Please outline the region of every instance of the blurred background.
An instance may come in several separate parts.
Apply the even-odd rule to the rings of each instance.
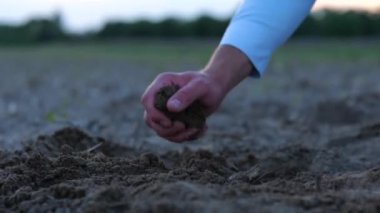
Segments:
[[[218,43],[234,12],[240,4],[241,0],[145,0],[133,1],[111,0],[0,0],[0,147],[13,149],[32,137],[65,125],[79,126],[95,134],[130,144],[137,140],[136,146],[146,143],[153,143],[157,146],[170,146],[165,143],[156,143],[160,138],[146,128],[142,121],[142,109],[138,101],[145,88],[158,73],[168,71],[198,70],[204,66]],[[378,69],[380,61],[380,0],[318,0],[311,13],[289,42],[277,51],[264,78],[253,85],[250,80],[230,96],[232,101],[228,101],[217,115],[210,121],[214,131],[239,136],[248,124],[230,120],[235,107],[248,110],[247,105],[259,107],[270,115],[274,114],[265,103],[279,101],[284,103],[270,106],[288,106],[292,111],[290,117],[303,112],[295,110],[309,105],[300,107],[299,103],[315,104],[321,99],[355,94],[378,87]],[[248,111],[243,110],[235,116],[247,117]],[[233,127],[222,125],[227,119]],[[254,116],[264,117],[259,109]],[[275,136],[268,133],[264,138],[270,139]]]
[[[232,15],[241,2],[240,0],[225,0],[193,1],[187,0],[179,2],[174,0],[164,0],[160,1],[142,0],[133,3],[117,0],[106,1],[102,0],[24,0],[21,5],[18,1],[2,0],[0,10],[0,44],[26,44],[42,42],[84,40],[95,40],[141,38],[219,38],[223,33]],[[294,36],[299,37],[345,37],[378,36],[380,32],[380,2],[376,0],[349,1],[345,0],[330,1],[326,0],[317,0],[312,13]]]

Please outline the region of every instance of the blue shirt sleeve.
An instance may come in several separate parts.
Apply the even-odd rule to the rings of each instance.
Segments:
[[[315,1],[316,0],[245,0],[233,18],[222,39],[221,45],[230,45],[235,47],[242,51],[250,60],[256,69],[257,73],[252,73],[260,76],[264,72],[274,51],[288,39],[309,13]]]

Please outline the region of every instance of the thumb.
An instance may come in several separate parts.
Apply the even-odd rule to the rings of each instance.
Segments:
[[[180,112],[187,108],[189,106],[196,100],[202,97],[205,92],[205,88],[201,86],[197,85],[195,81],[193,81],[184,86],[177,91],[169,100],[167,104],[167,107],[169,111],[176,112]]]

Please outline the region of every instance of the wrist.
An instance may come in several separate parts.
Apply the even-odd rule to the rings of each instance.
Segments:
[[[211,67],[207,67],[203,69],[199,72],[202,74],[215,86],[220,93],[225,95],[226,94],[231,90],[231,82],[230,77],[227,76],[222,74],[223,72],[219,69],[215,69]]]
[[[210,78],[219,85],[222,91],[226,94],[234,87],[244,79],[249,76],[252,71],[253,66],[247,56],[238,49],[234,47],[225,45],[217,48],[213,56],[208,64],[201,72]]]

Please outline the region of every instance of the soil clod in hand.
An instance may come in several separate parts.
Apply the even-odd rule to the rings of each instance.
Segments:
[[[155,96],[155,100],[154,104],[156,108],[162,112],[169,118],[173,121],[179,121],[184,123],[187,128],[196,128],[201,129],[205,124],[205,120],[206,120],[202,105],[199,101],[196,101],[183,111],[178,113],[170,112],[167,107],[167,103],[171,96],[172,96],[181,88],[177,85],[171,85],[163,87],[157,92]]]

